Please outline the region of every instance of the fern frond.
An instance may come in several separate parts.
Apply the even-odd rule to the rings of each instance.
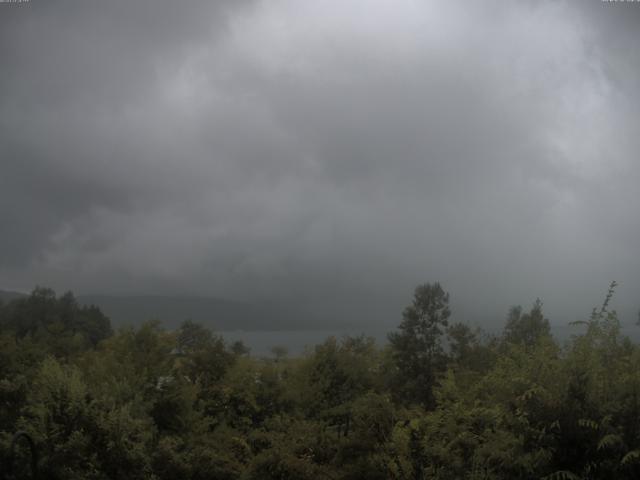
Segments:
[[[626,465],[637,462],[640,460],[640,450],[635,450],[629,451],[621,460],[621,465]]]
[[[614,446],[623,444],[623,440],[620,435],[616,434],[606,434],[599,442],[597,448],[599,450],[614,447]]]
[[[577,424],[581,427],[588,428],[598,431],[600,427],[598,423],[598,422],[595,421],[590,419],[579,419]]]
[[[561,470],[553,473],[543,478],[542,480],[583,480],[579,476],[570,471],[565,470]]]

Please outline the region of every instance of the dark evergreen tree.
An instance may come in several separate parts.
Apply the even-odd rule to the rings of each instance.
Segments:
[[[504,340],[509,343],[520,344],[527,346],[531,346],[537,343],[541,338],[550,336],[550,327],[549,320],[545,318],[542,309],[543,304],[540,299],[537,299],[531,309],[529,313],[523,314],[520,306],[512,307],[509,312],[504,330]]]
[[[445,357],[442,344],[442,337],[450,315],[449,302],[449,295],[438,282],[433,284],[427,283],[416,287],[412,304],[403,311],[403,319],[398,328],[399,330],[388,335],[394,361],[397,369],[396,382],[397,392],[405,403],[419,402],[430,408],[434,406],[433,388],[436,384],[438,376],[443,370],[445,365]]]

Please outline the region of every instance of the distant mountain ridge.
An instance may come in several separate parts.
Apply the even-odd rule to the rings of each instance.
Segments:
[[[144,321],[152,319],[160,320],[167,328],[175,328],[183,321],[188,319],[202,324],[214,330],[276,330],[297,329],[304,325],[309,325],[309,315],[301,309],[280,304],[260,303],[246,303],[209,297],[165,296],[143,295],[78,295],[78,300],[81,304],[98,306],[111,320],[114,326],[139,324]]]
[[[303,308],[282,303],[257,303],[241,302],[210,297],[147,295],[117,295],[86,294],[75,296],[81,305],[96,305],[110,319],[114,327],[129,325],[135,326],[152,319],[161,321],[166,328],[174,329],[183,321],[188,319],[202,324],[215,331],[249,330],[254,331],[304,330],[311,325],[318,324],[318,319]],[[27,297],[28,294],[0,289],[0,301],[4,302]],[[319,322],[325,327],[328,322]]]
[[[24,298],[28,295],[23,293],[13,291],[1,290],[0,291],[0,301],[7,302],[11,301],[12,300],[20,298]]]

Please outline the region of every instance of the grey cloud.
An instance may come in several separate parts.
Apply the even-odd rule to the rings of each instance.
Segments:
[[[565,320],[587,312],[613,277],[621,282],[620,307],[629,314],[640,279],[636,251],[640,233],[635,207],[640,168],[636,161],[639,66],[630,46],[637,41],[638,5],[556,2],[490,2],[473,6],[460,2],[142,2],[31,2],[29,9],[0,10],[0,58],[9,68],[0,73],[1,187],[4,234],[0,240],[0,283],[27,288],[36,282],[86,291],[182,292],[252,299],[294,299],[346,317],[385,319],[401,307],[418,281],[441,280],[450,289],[459,317],[501,316],[509,304],[544,298],[552,316]]]

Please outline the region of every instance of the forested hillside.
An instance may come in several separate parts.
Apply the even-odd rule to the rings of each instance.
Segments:
[[[639,479],[640,475],[640,347],[621,335],[618,317],[609,306],[615,283],[602,303],[583,323],[574,325],[575,337],[561,346],[552,336],[540,300],[528,308],[510,308],[501,335],[489,335],[460,323],[450,324],[449,295],[438,283],[418,286],[395,331],[390,332],[386,346],[364,337],[329,338],[300,357],[290,358],[284,348],[274,349],[271,358],[253,358],[242,343],[231,343],[191,320],[171,331],[154,322],[114,331],[108,318],[97,308],[80,306],[72,294],[57,296],[51,290],[38,288],[29,296],[0,304],[0,465],[7,467],[12,433],[24,429],[37,443],[40,478],[63,479],[475,479]],[[26,470],[29,461],[20,450],[16,468]]]

